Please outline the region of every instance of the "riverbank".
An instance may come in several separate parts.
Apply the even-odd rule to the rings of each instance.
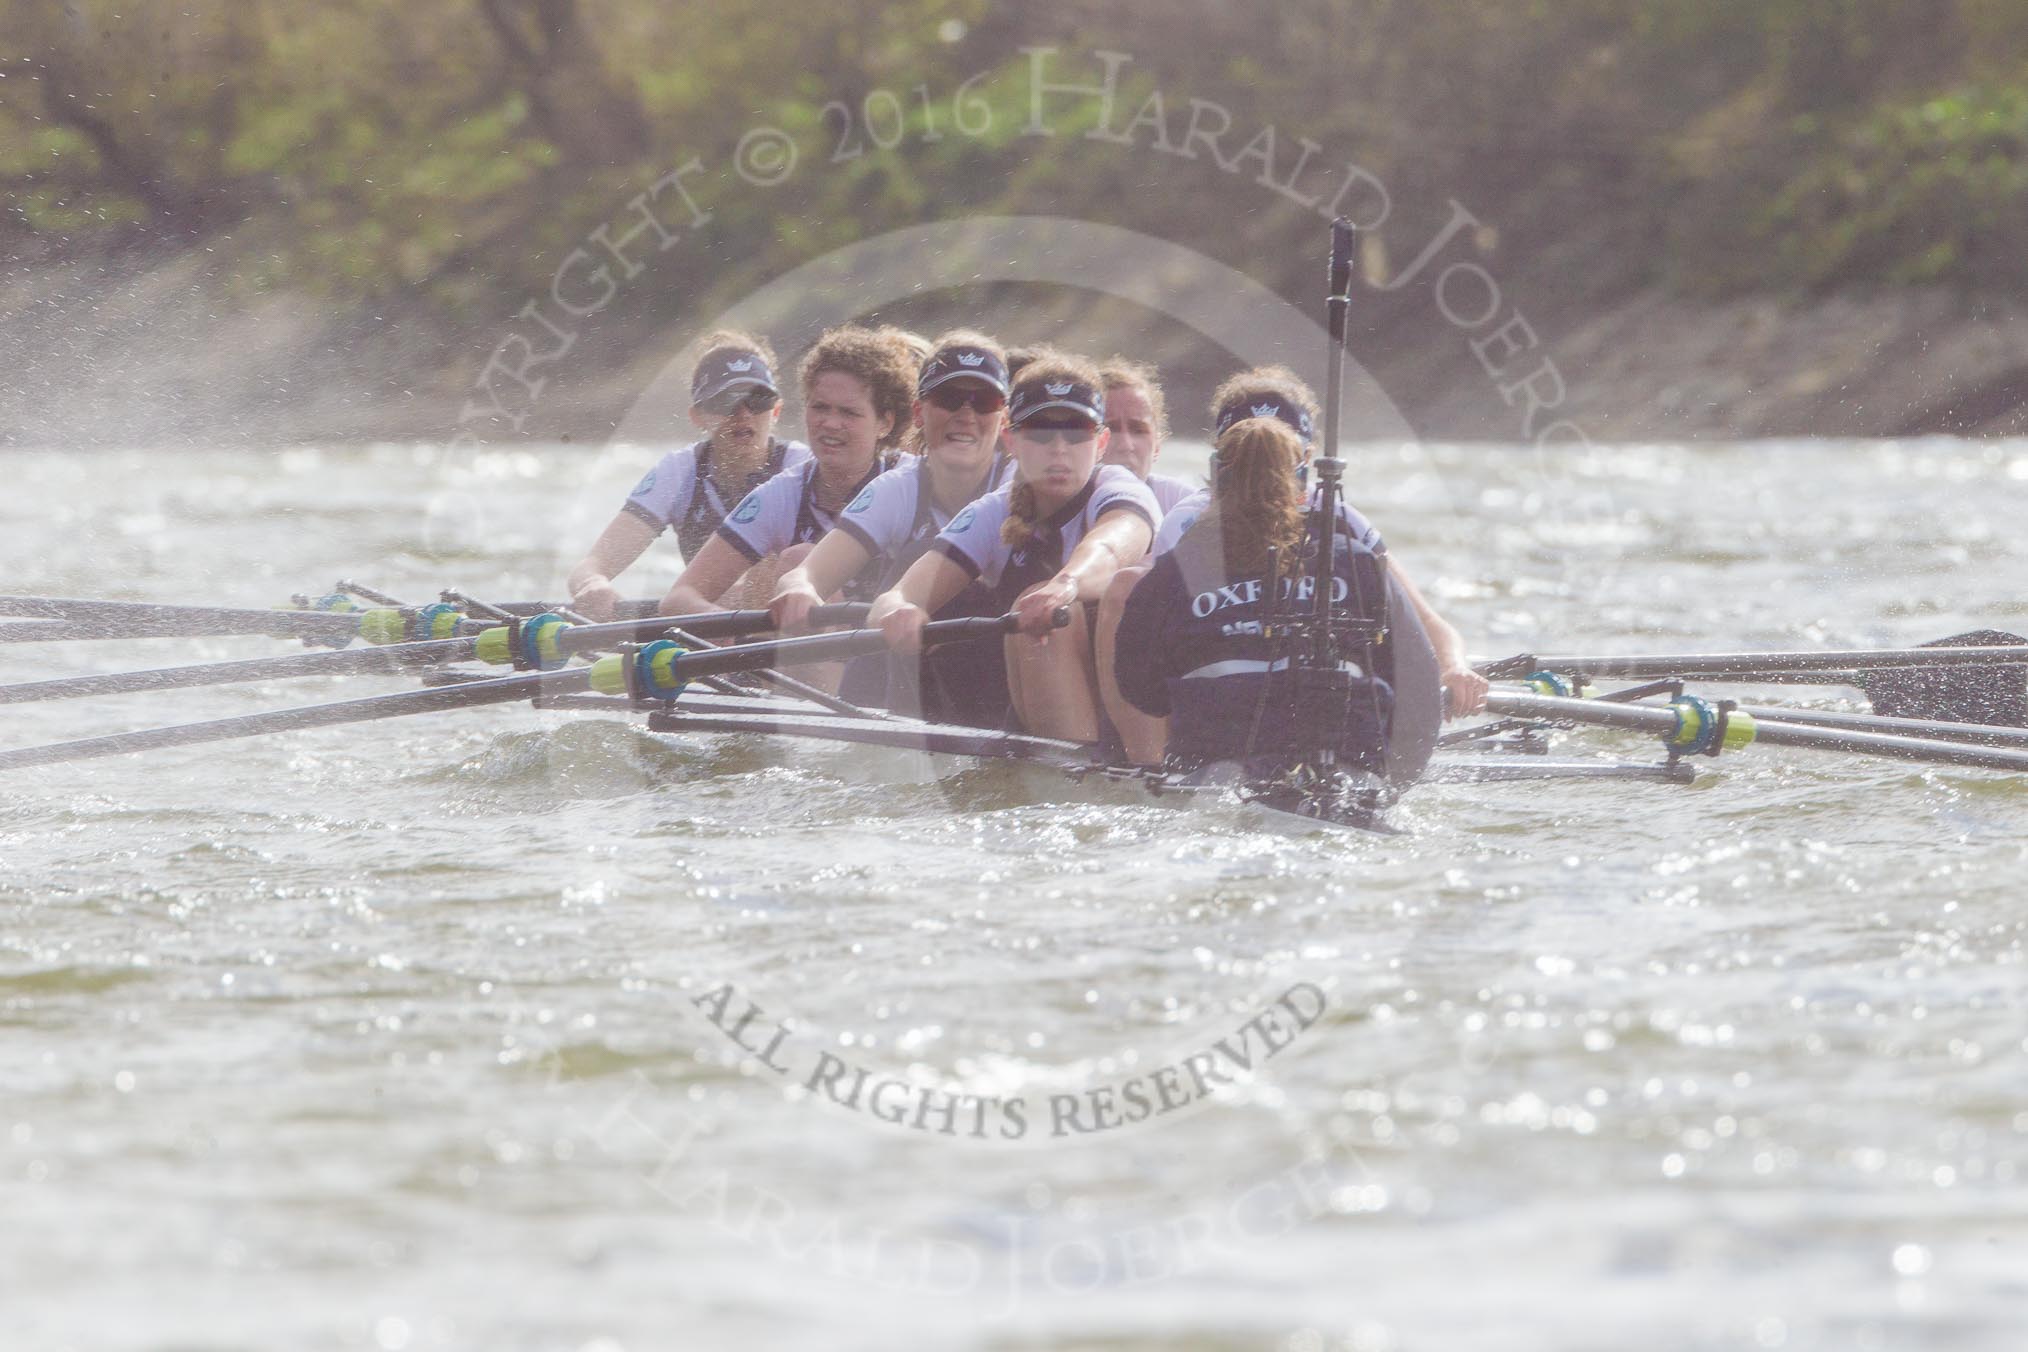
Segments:
[[[204,248],[153,259],[130,254],[19,265],[0,281],[0,356],[11,374],[0,386],[0,446],[273,445],[443,439],[470,426],[492,439],[605,440],[699,320],[623,304],[581,332],[576,350],[548,378],[520,427],[472,421],[469,400],[488,356],[509,328],[498,316],[453,317],[411,299],[346,309],[288,292],[248,296],[233,280],[232,263]],[[1757,297],[1709,304],[1646,288],[1606,303],[1560,301],[1557,277],[1521,274],[1509,285],[1566,393],[1555,413],[1595,441],[2028,433],[2028,308],[1922,287],[1812,299]],[[1423,315],[1397,305],[1395,323],[1357,340],[1355,350],[1420,435],[1436,439],[1525,440],[1522,395],[1509,404],[1471,346],[1493,326],[1472,333],[1442,319],[1432,304]],[[1127,305],[1093,307],[1082,293],[1033,287],[999,295],[1000,332],[1015,340],[1075,331],[1088,350],[1138,352],[1159,361],[1170,381],[1178,431],[1196,432],[1194,413],[1232,357]],[[961,311],[946,299],[884,316],[931,330],[948,322],[980,322],[973,306]]]

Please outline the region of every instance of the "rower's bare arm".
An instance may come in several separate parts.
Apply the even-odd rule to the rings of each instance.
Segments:
[[[954,599],[972,580],[968,572],[947,556],[934,550],[921,556],[904,574],[895,587],[875,598],[866,621],[868,627],[881,627],[892,649],[906,654],[920,651],[920,633],[930,616]]]
[[[713,535],[699,550],[665,596],[659,607],[660,614],[694,614],[711,611],[719,605],[720,599],[749,567],[749,561],[736,549],[722,538]]]
[[[1095,602],[1102,598],[1106,589],[1119,569],[1137,564],[1145,558],[1153,540],[1153,527],[1145,518],[1130,510],[1118,510],[1103,515],[1073,551],[1062,572],[1077,583],[1079,600]]]
[[[635,562],[660,533],[660,529],[631,512],[620,511],[601,533],[586,556],[571,572],[568,581],[573,607],[593,620],[602,621],[612,618],[620,596],[612,581]]]
[[[1461,634],[1430,605],[1398,560],[1389,554],[1388,567],[1413,604],[1433,647],[1447,695],[1447,712],[1450,717],[1460,717],[1483,709],[1490,683],[1471,667]]]
[[[791,631],[805,627],[810,610],[823,603],[824,598],[834,594],[867,563],[870,554],[858,538],[842,530],[831,530],[815,545],[801,563],[785,572],[777,584],[768,605],[779,629]]]
[[[1023,633],[1045,638],[1054,628],[1054,611],[1075,602],[1098,603],[1120,568],[1138,563],[1145,556],[1154,535],[1149,523],[1136,512],[1114,511],[1101,517],[1079,543],[1056,575],[1024,592],[1014,606]]]

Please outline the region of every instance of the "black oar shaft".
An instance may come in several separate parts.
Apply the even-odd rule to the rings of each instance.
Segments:
[[[476,637],[407,642],[376,647],[208,663],[135,671],[79,675],[0,686],[0,704],[94,697],[155,690],[203,687],[291,677],[405,672],[416,667],[462,661],[474,656],[479,644]],[[622,621],[600,626],[577,626],[562,632],[557,646],[569,653],[592,652],[625,642],[658,637],[673,631],[722,638],[734,638],[771,629],[772,619],[767,611],[752,610]],[[820,608],[812,617],[820,624],[851,623],[864,616],[864,605]]]
[[[1887,716],[1867,713],[1802,709],[1775,705],[1741,705],[1754,719],[1858,732],[1876,732],[1959,743],[2028,749],[2028,729],[1973,723]]]
[[[359,614],[282,611],[246,611],[243,619],[220,613],[186,619],[157,616],[86,615],[69,619],[39,619],[0,623],[0,643],[157,638],[191,638],[257,635],[285,639],[342,640],[357,634],[360,622]]]
[[[1865,754],[1925,763],[2016,772],[2028,771],[2028,750],[1981,747],[1937,739],[1819,727],[1755,718],[1753,742],[1770,745]],[[1655,706],[1608,704],[1599,701],[1496,691],[1488,694],[1487,709],[1502,715],[1574,722],[1668,736],[1678,727],[1678,716],[1673,709]]]
[[[0,704],[92,697],[144,691],[189,688],[304,676],[403,672],[415,667],[464,660],[472,655],[477,639],[449,639],[320,653],[189,665],[171,668],[71,676],[0,687]]]
[[[525,672],[500,678],[97,737],[0,752],[0,771],[224,740],[582,692],[592,689],[595,668],[572,668],[541,672]],[[886,650],[886,638],[879,630],[857,630],[680,654],[675,660],[684,679],[748,670],[797,661],[822,661]],[[959,619],[930,623],[921,631],[924,645],[993,637],[1014,631],[1014,615],[988,619]],[[1070,619],[1067,607],[1054,616],[1059,627]],[[602,659],[598,667],[624,662],[620,657]]]
[[[0,597],[0,617],[63,621],[79,632],[65,635],[50,633],[49,638],[188,636],[201,637],[261,634],[283,637],[329,638],[358,631],[359,614],[93,600],[9,595]]]
[[[1540,670],[1615,679],[1747,677],[1760,674],[1772,679],[1814,672],[1843,676],[1865,671],[1978,666],[2028,666],[2028,645],[2008,645],[1775,652],[1688,653],[1629,655],[1577,654],[1526,654],[1481,664],[1478,669],[1491,679],[1514,679]]]
[[[117,734],[0,752],[0,771],[174,747],[529,699],[541,694],[577,693],[589,688],[590,670],[580,668],[547,672],[531,672],[455,686],[420,690]]]
[[[622,642],[644,641],[660,637],[676,628],[696,638],[708,640],[741,637],[773,629],[773,617],[767,610],[741,610],[689,616],[658,616],[571,627],[563,632],[557,643],[564,651],[576,653],[608,649]],[[810,623],[817,627],[860,623],[869,607],[861,602],[816,607],[811,614]]]

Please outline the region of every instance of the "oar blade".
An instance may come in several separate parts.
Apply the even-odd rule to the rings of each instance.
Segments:
[[[1882,716],[2016,727],[2028,726],[2028,667],[2016,665],[1958,666],[1865,672],[1858,679],[1875,712]],[[1921,647],[2018,647],[2028,642],[2023,636],[1998,630],[1979,630],[1938,640]]]

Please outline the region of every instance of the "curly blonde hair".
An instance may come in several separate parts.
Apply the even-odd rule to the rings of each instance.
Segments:
[[[890,415],[891,427],[878,443],[883,450],[899,446],[911,425],[915,376],[918,363],[909,344],[896,331],[884,332],[849,324],[824,333],[802,359],[798,372],[800,387],[806,402],[811,385],[822,375],[833,370],[855,378],[867,387],[877,416]]]
[[[919,333],[891,324],[883,324],[871,330],[876,334],[893,340],[908,348],[918,365],[927,361],[933,350],[933,344]]]

